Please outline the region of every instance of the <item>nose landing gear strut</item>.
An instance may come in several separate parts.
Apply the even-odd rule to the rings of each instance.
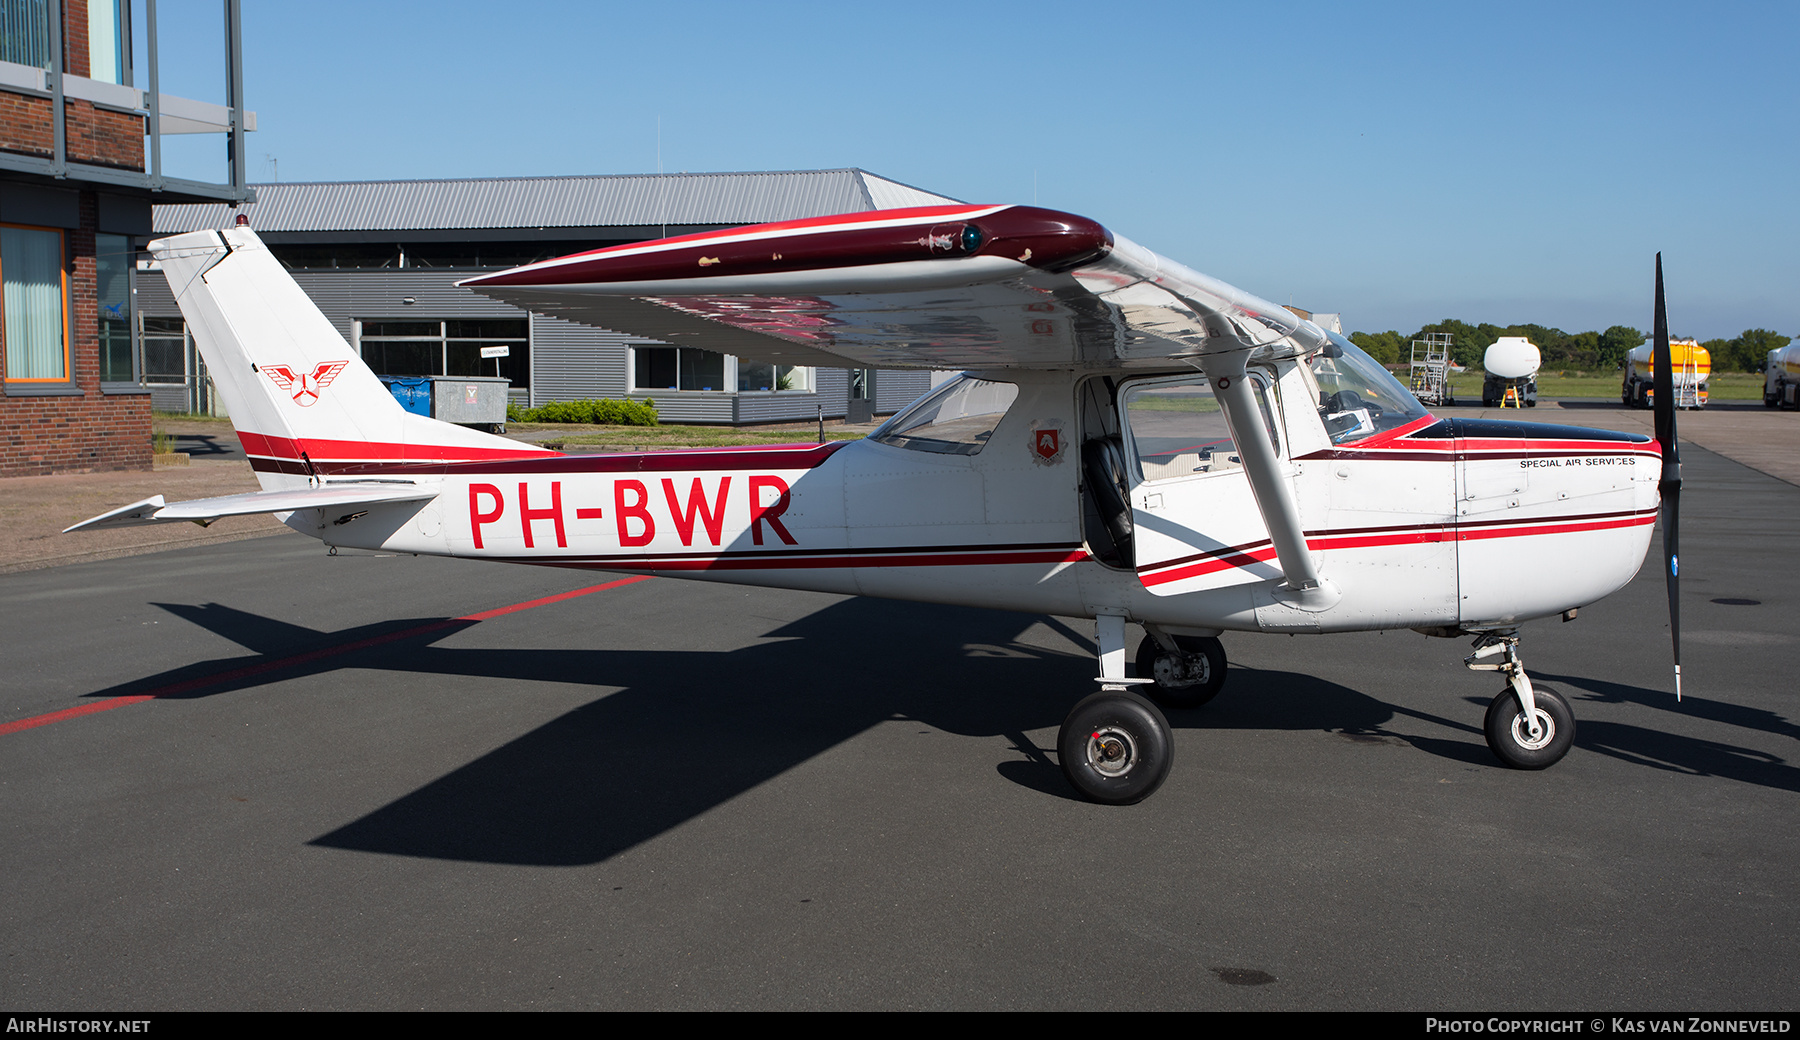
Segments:
[[[1519,636],[1514,632],[1483,634],[1476,639],[1473,652],[1463,662],[1472,670],[1500,671],[1510,683],[1492,700],[1485,716],[1484,731],[1489,747],[1505,765],[1515,769],[1542,770],[1562,759],[1572,745],[1576,723],[1567,701],[1552,689],[1532,686],[1518,652]]]

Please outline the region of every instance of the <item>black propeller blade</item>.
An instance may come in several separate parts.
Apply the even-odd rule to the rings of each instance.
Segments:
[[[1661,497],[1661,516],[1675,678],[1675,689],[1679,701],[1681,693],[1680,638],[1678,587],[1678,512],[1681,482],[1676,430],[1676,401],[1664,295],[1661,252],[1656,257],[1655,295],[1652,357],[1655,429],[1662,455],[1662,468],[1659,489]]]

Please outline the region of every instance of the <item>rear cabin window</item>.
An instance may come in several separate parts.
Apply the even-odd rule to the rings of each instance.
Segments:
[[[1017,397],[1018,389],[1015,384],[990,381],[962,374],[896,415],[871,435],[868,439],[902,448],[939,454],[974,455],[981,451]]]

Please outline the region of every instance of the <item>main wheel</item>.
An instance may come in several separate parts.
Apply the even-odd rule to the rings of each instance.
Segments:
[[[1537,739],[1532,738],[1517,697],[1509,685],[1492,701],[1486,715],[1484,729],[1489,747],[1503,763],[1511,768],[1531,770],[1544,769],[1558,762],[1572,746],[1576,722],[1569,705],[1561,695],[1546,687],[1534,686],[1533,693],[1542,732]]]
[[[1171,709],[1197,708],[1211,700],[1221,689],[1227,673],[1227,662],[1222,644],[1217,638],[1184,636],[1173,637],[1183,653],[1172,654],[1164,650],[1154,637],[1146,635],[1137,650],[1136,669],[1138,678],[1154,678],[1157,682],[1143,686],[1143,691],[1161,707]]]
[[[1172,736],[1165,718],[1152,702],[1131,692],[1102,691],[1085,698],[1074,707],[1059,731],[1058,748],[1061,767],[1072,786],[1087,799],[1104,804],[1120,805],[1138,802],[1152,794],[1166,779],[1172,763]]]

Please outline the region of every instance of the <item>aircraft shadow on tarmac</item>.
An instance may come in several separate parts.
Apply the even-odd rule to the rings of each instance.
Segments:
[[[1546,674],[1540,679],[1587,692],[1585,696],[1571,697],[1578,717],[1576,746],[1636,764],[1699,776],[1712,776],[1789,791],[1800,791],[1800,771],[1774,755],[1762,751],[1605,720],[1582,720],[1580,703],[1629,703],[1799,740],[1800,726],[1772,712],[1688,694],[1678,705],[1670,691],[1649,689],[1597,678]]]
[[[1092,685],[1092,657],[1019,643],[1024,630],[1043,620],[1081,645],[1089,641],[1053,618],[852,597],[768,632],[768,641],[727,652],[615,649],[458,649],[433,644],[476,623],[437,618],[395,621],[329,634],[221,606],[158,605],[263,657],[200,663],[106,691],[101,697],[157,690],[160,697],[202,697],[345,668],[595,686],[596,699],[476,759],[418,790],[314,840],[320,846],[398,855],[531,865],[578,865],[603,861],[727,801],[886,720],[907,719],[959,736],[1007,736],[1021,758],[996,765],[1005,779],[1052,796],[1073,798],[1050,754],[1026,733],[1057,726],[1072,701]],[[1200,710],[1169,713],[1175,728],[1332,731],[1352,739],[1402,743],[1454,761],[1494,765],[1474,725],[1392,705],[1335,683],[1293,672],[1238,668],[1218,700]],[[1796,790],[1796,770],[1741,749],[1616,724],[1582,722],[1577,744],[1632,762]],[[1385,727],[1398,713],[1469,734],[1465,740],[1395,734]],[[1599,691],[1596,679],[1556,677],[1568,685]]]
[[[174,450],[188,454],[192,459],[225,459],[244,458],[241,448],[235,437],[223,437],[215,435],[182,433],[173,435],[174,443]]]

